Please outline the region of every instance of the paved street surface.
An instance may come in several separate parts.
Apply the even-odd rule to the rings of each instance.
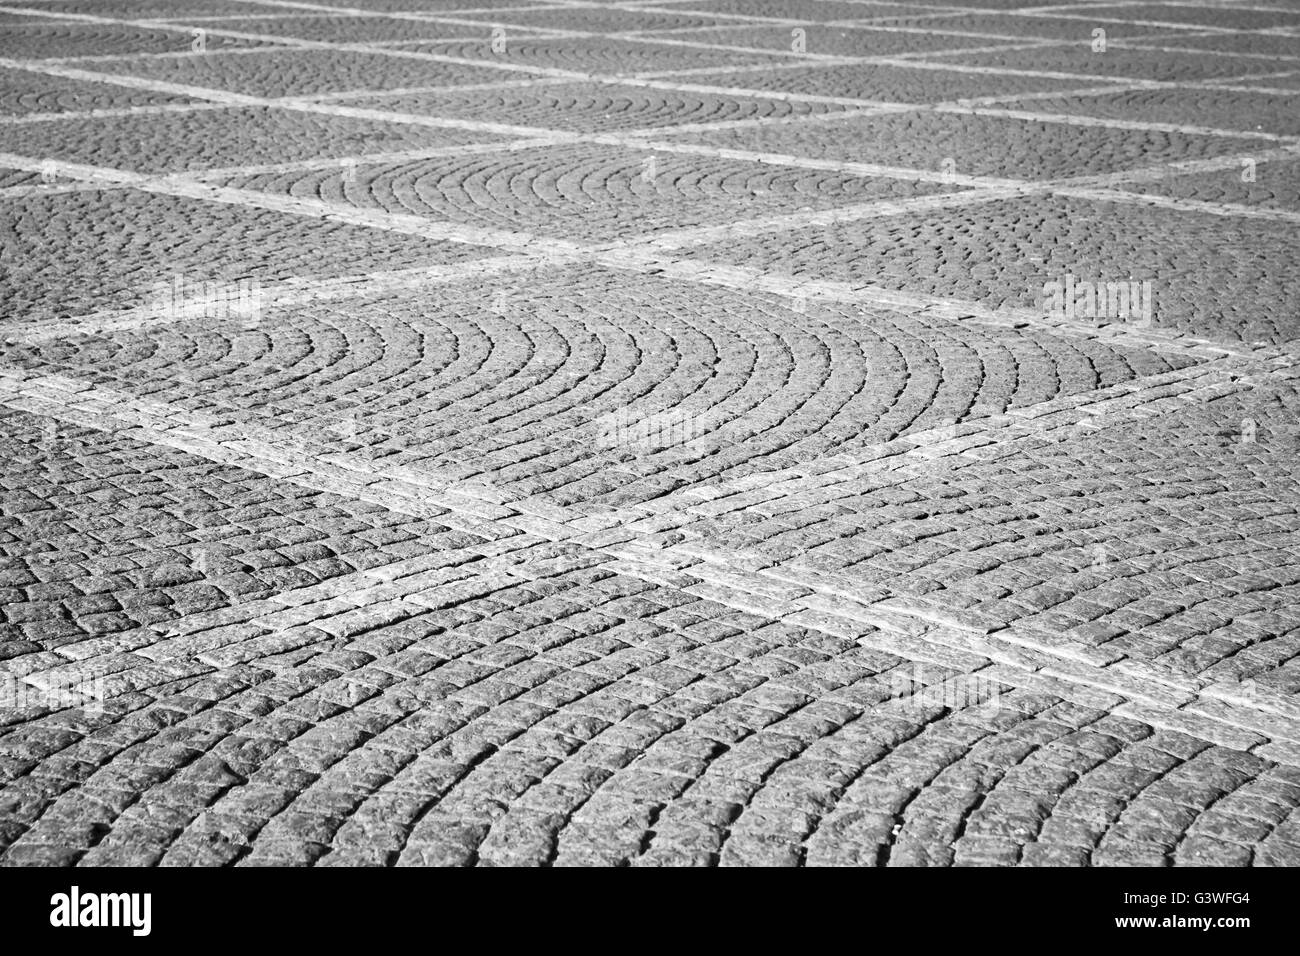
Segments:
[[[2,0],[0,36],[0,863],[28,865],[1300,865],[1300,8],[1298,0],[951,0]]]

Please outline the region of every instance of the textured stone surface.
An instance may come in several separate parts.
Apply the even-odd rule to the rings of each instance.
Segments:
[[[1048,5],[1031,0],[739,0],[586,6],[533,0],[176,0],[45,0],[0,8],[0,863],[13,865],[1294,865],[1300,863],[1300,369],[1297,365],[1300,11],[1230,2]],[[1055,310],[1050,282],[1098,286],[1102,297]]]

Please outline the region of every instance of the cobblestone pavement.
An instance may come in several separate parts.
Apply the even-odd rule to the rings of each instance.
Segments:
[[[625,0],[1,0],[0,5],[0,861],[10,864],[1300,865],[1300,15],[1297,0]]]

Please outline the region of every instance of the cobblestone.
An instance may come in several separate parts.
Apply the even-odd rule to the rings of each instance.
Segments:
[[[528,0],[250,0],[47,0],[0,5],[0,453],[0,863],[12,865],[1295,865],[1300,859],[1300,522],[1296,249],[1300,11],[1230,3],[1046,5],[1024,1],[715,0],[587,5]],[[1055,309],[1052,282],[1096,293]]]

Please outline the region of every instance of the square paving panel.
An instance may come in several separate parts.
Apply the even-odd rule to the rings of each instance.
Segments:
[[[364,43],[459,39],[477,34],[474,26],[409,17],[361,16],[332,16],[327,14],[313,17],[252,18],[245,20],[225,20],[213,26],[222,30],[334,43]]]
[[[18,116],[39,113],[54,113],[103,109],[115,109],[166,104],[180,104],[197,102],[193,98],[182,95],[65,78],[32,71],[0,67],[0,115]]]
[[[259,323],[178,321],[34,342],[21,354],[28,364],[95,380],[108,374],[134,393],[298,435],[343,434],[373,459],[489,481],[520,494],[547,493],[560,503],[601,506],[648,500],[665,491],[807,462],[827,454],[867,452],[884,441],[977,414],[999,412],[1183,367],[1191,360],[1100,341],[929,318],[836,303],[796,303],[793,299],[582,266],[566,269],[551,267],[351,301],[268,307]]]
[[[500,140],[496,135],[450,128],[385,122],[291,110],[247,107],[132,116],[55,120],[19,125],[0,125],[0,150],[28,156],[138,172],[173,173],[400,150],[441,147]]]
[[[775,234],[692,249],[689,256],[803,278],[873,285],[976,302],[991,308],[1010,307],[1048,312],[1048,282],[1150,282],[1150,326],[1228,341],[1293,341],[1300,336],[1300,243],[1294,223],[1237,218],[1164,208],[1058,197],[1029,197],[958,208],[949,211]]]
[[[470,12],[451,14],[455,19],[481,22],[487,25],[501,25],[507,28],[518,27],[607,34],[644,31],[687,30],[723,24],[728,21],[695,11],[696,4],[684,4],[692,9],[683,13],[674,12],[671,8],[644,10],[610,7],[587,7],[570,9],[560,6],[529,9],[504,9],[498,12]],[[692,34],[684,33],[684,38],[690,38]]]
[[[633,85],[563,82],[486,91],[444,91],[375,97],[355,100],[352,105],[424,116],[459,118],[582,133],[619,132],[660,128],[666,131],[689,124],[765,118],[774,120],[808,114],[843,110],[837,105],[663,89]]]
[[[1126,191],[1202,202],[1239,204],[1261,209],[1280,210],[1300,213],[1300,161],[1259,162],[1251,166],[1241,165],[1224,170],[1168,176],[1155,181],[1125,183],[1120,188]]]
[[[8,199],[0,248],[8,264],[0,275],[0,292],[6,323],[19,325],[38,319],[83,315],[144,305],[154,301],[155,283],[181,276],[188,282],[234,283],[245,278],[265,284],[293,276],[328,277],[409,266],[467,261],[490,254],[491,250],[274,211],[122,190],[105,190]]]
[[[683,81],[696,84],[788,94],[879,101],[931,104],[984,96],[1025,94],[1047,91],[1076,89],[1089,83],[1073,79],[963,71],[893,63],[798,67],[767,72],[750,71],[693,75]]]
[[[503,151],[375,165],[229,177],[222,185],[345,203],[359,207],[586,242],[600,242],[799,211],[831,208],[879,199],[900,199],[943,191],[940,185],[895,179],[871,178],[687,154],[629,150],[622,146],[581,144]]]
[[[193,57],[96,64],[97,70],[164,82],[267,97],[294,96],[351,91],[371,91],[418,86],[474,84],[511,78],[498,69],[446,63],[403,54],[321,49],[268,52],[264,55]]]
[[[684,10],[714,13],[722,15],[781,20],[793,23],[822,23],[839,20],[855,20],[868,18],[909,14],[923,10],[923,3],[910,9],[906,6],[850,2],[846,0],[821,0],[793,5],[783,0],[697,0],[680,4]]]
[[[1256,93],[1202,87],[1194,90],[1173,88],[1136,90],[1056,99],[1039,99],[1025,106],[1035,112],[1087,116],[1109,119],[1181,125],[1203,128],[1262,133],[1292,137],[1300,135],[1300,89],[1293,95]]]
[[[1139,38],[1180,36],[1182,32],[1175,29],[1113,21],[1093,23],[1084,20],[1022,16],[993,12],[982,14],[965,13],[911,18],[901,17],[881,26],[903,27],[1004,38],[1008,42],[1022,41],[1028,38],[1063,40],[1075,40],[1090,47],[1093,40],[1092,31],[1096,25],[1105,28],[1108,40]]]
[[[1132,79],[1168,82],[1192,81],[1245,76],[1266,70],[1270,65],[1260,59],[1193,52],[1168,52],[1110,46],[1103,52],[1094,52],[1088,44],[1075,44],[998,52],[937,54],[935,62],[997,70],[1070,74],[1083,79]]]
[[[659,37],[693,43],[714,44],[727,47],[743,47],[789,53],[805,53],[815,56],[872,57],[921,52],[959,50],[964,48],[989,46],[997,41],[954,34],[888,29],[812,25],[797,27],[777,26],[728,26],[683,34],[648,34],[647,38]],[[795,45],[802,39],[802,51]],[[802,38],[794,31],[802,31]]]
[[[0,31],[0,57],[28,59],[111,56],[134,54],[187,53],[191,51],[194,38],[191,32],[145,28],[126,25],[52,21],[44,18],[30,18],[20,23],[6,23]],[[204,41],[209,51],[232,47],[253,46],[257,41],[208,35]]]
[[[817,121],[815,137],[807,136],[798,124],[706,132],[681,136],[681,140],[723,148],[796,155],[845,162],[872,163],[938,171],[951,159],[951,169],[959,174],[1031,181],[1116,171],[1170,161],[1244,152],[1259,146],[1259,140],[1087,126],[967,113],[918,111]]]
[[[511,38],[507,31],[502,52],[494,52],[491,39],[487,37],[480,41],[427,44],[403,48],[491,63],[576,72],[582,74],[633,75],[643,73],[778,62],[779,58],[765,53],[695,48],[605,37],[533,38]]]

